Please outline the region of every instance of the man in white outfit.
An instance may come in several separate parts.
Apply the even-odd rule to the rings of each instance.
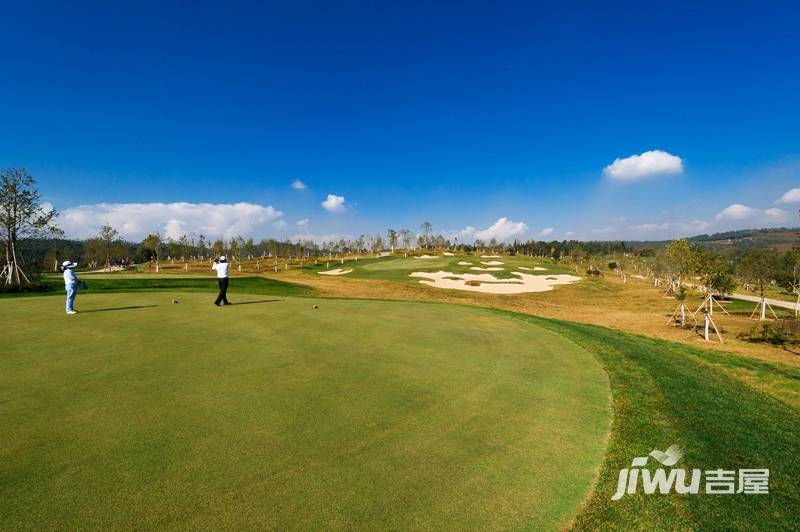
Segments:
[[[67,260],[62,263],[63,275],[67,294],[66,301],[66,314],[71,315],[78,313],[74,309],[74,301],[77,294],[79,281],[74,271],[77,264]]]
[[[219,287],[219,294],[215,302],[215,305],[220,306],[219,304],[230,305],[227,299],[226,294],[228,286],[229,268],[229,262],[228,264],[226,258],[223,254],[219,259],[215,259],[212,269],[216,269]]]

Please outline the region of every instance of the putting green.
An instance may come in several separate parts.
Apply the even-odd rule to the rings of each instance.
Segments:
[[[208,293],[147,292],[135,294],[81,294],[76,305],[82,314],[65,316],[60,296],[0,300],[0,319],[4,325],[0,373],[0,514],[9,528],[316,528],[507,528],[554,529],[571,519],[589,490],[603,457],[611,412],[607,378],[591,354],[561,336],[532,324],[477,309],[434,304],[294,298],[232,294],[235,306],[215,308]]]

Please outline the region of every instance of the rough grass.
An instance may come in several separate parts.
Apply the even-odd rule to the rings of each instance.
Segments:
[[[797,456],[797,443],[800,439],[800,407],[790,400],[782,401],[754,389],[732,373],[766,373],[796,389],[800,378],[800,369],[738,358],[589,325],[549,320],[513,314],[517,318],[545,327],[573,340],[596,355],[608,372],[614,397],[614,421],[604,467],[594,493],[574,522],[575,529],[602,530],[623,527],[643,529],[744,530],[786,530],[795,527],[800,520],[800,461]],[[687,468],[713,469],[770,468],[770,494],[765,496],[660,495],[627,497],[612,502],[619,470],[629,466],[633,457],[645,455],[654,448],[663,449],[674,443],[682,444],[686,452],[682,465]]]
[[[64,316],[62,297],[0,299],[4,348],[0,361],[0,511],[5,529],[140,529],[144,528],[217,529],[554,529],[569,520],[589,490],[601,464],[611,407],[607,378],[590,352],[540,326],[466,307],[375,301],[306,299],[236,294],[231,307],[214,308],[211,294],[144,290],[133,293],[88,293],[77,297],[78,316]]]

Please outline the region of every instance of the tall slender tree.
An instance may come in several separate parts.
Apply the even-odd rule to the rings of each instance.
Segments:
[[[54,224],[58,213],[53,208],[45,208],[41,203],[40,197],[35,185],[35,179],[24,169],[11,168],[0,173],[0,239],[4,248],[4,262],[0,277],[5,285],[20,287],[31,282],[30,271],[26,272],[25,262],[19,245],[27,239],[42,237],[51,234],[61,234],[61,230]]]

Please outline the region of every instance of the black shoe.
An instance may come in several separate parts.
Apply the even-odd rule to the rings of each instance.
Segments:
[[[224,303],[222,304],[226,306],[228,305],[232,305],[232,303],[226,302]]]
[[[220,303],[216,303],[215,301],[214,305],[216,306],[220,306]]]

